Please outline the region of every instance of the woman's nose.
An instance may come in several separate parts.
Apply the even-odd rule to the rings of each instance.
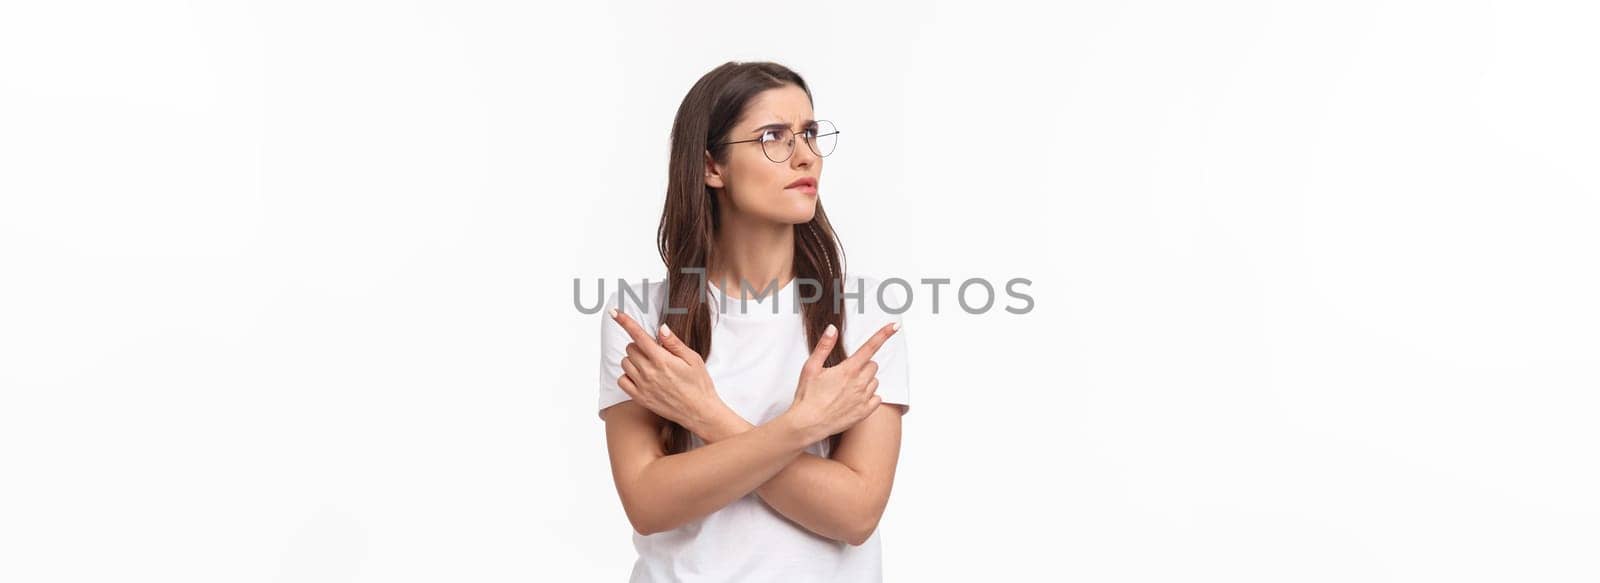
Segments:
[[[815,163],[818,157],[811,149],[811,145],[798,136],[794,138],[795,142],[791,160],[793,166],[799,168],[806,167]]]

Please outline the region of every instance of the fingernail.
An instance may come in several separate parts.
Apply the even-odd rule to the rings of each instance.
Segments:
[[[609,315],[614,319],[618,317],[619,311],[615,308],[611,308],[609,311]]]
[[[894,322],[892,326],[892,330],[896,331],[900,330],[901,326],[901,322]]]
[[[834,324],[829,324],[825,329],[823,333],[823,337],[832,337],[836,332],[836,328]]]
[[[670,329],[665,322],[659,327],[659,335],[663,337],[669,337],[673,334]]]

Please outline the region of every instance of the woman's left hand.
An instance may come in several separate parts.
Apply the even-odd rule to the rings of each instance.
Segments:
[[[612,316],[634,340],[626,346],[627,355],[621,359],[621,366],[624,373],[618,380],[619,387],[635,401],[662,417],[675,422],[693,432],[701,429],[714,418],[720,408],[727,408],[717,394],[704,362],[698,354],[682,342],[664,323],[661,328],[659,343],[640,327],[632,318],[618,310],[613,310]]]

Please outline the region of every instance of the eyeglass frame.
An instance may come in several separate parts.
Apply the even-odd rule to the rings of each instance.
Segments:
[[[827,154],[823,154],[817,151],[815,140],[824,136],[836,135],[842,132],[829,120],[813,120],[813,125],[822,122],[826,122],[834,126],[834,130],[826,134],[817,134],[805,140],[809,148],[820,158],[824,158],[831,154],[832,150]],[[762,148],[764,156],[774,163],[783,163],[792,157],[795,150],[793,143],[799,134],[796,133],[790,128],[784,126],[783,130],[790,132],[789,145],[789,155],[782,160],[773,160],[766,152],[764,144]],[[711,145],[715,147],[741,143],[760,142],[761,137],[752,139],[723,142]]]

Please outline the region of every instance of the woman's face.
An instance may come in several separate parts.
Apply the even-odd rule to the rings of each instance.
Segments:
[[[794,147],[789,159],[777,164],[767,157],[759,140],[727,145],[727,164],[717,164],[707,153],[705,182],[709,187],[722,190],[721,196],[727,211],[779,223],[794,224],[809,222],[814,216],[818,198],[822,160],[806,143],[803,134],[814,120],[812,107],[806,92],[797,86],[787,85],[762,92],[750,101],[742,118],[723,140],[736,141],[775,137],[775,129],[787,127],[793,135]],[[766,145],[775,157],[781,158],[784,150],[782,141]],[[799,179],[812,179],[812,186],[789,186]]]

